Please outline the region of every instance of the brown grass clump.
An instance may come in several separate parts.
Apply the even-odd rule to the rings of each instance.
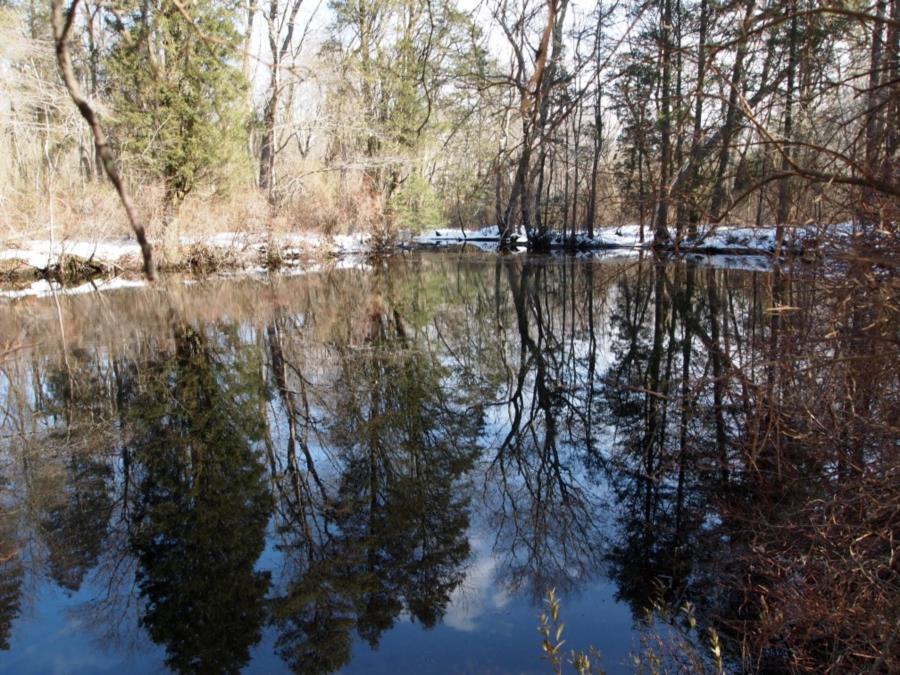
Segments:
[[[176,269],[188,269],[195,274],[207,274],[222,269],[236,268],[240,266],[237,254],[233,249],[212,247],[201,243],[190,244],[185,250],[179,262],[170,261],[170,265]]]
[[[74,283],[92,278],[106,273],[109,271],[105,265],[94,260],[89,260],[76,256],[67,254],[62,256],[57,264],[47,271],[48,276],[66,284]]]
[[[370,184],[371,180],[363,172],[351,170],[321,171],[309,170],[305,171],[300,170],[295,179],[288,179],[275,196],[275,211],[273,221],[274,231],[314,231],[329,235],[374,230],[383,224],[383,211],[380,196],[373,191]]]
[[[10,282],[29,279],[35,279],[38,275],[38,270],[18,260],[12,259],[0,259],[0,282]]]

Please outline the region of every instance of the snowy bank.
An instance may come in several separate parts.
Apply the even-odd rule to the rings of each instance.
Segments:
[[[775,226],[759,227],[718,226],[704,228],[696,238],[683,240],[677,247],[680,252],[775,255],[777,247],[776,230]],[[584,250],[601,249],[626,249],[639,250],[652,248],[652,230],[648,227],[644,228],[644,241],[641,240],[641,229],[639,225],[631,224],[612,228],[599,229],[592,237],[584,233],[574,235],[551,234],[547,243],[550,249]],[[499,246],[501,240],[497,227],[489,227],[478,230],[442,229],[427,231],[413,240],[418,244],[425,246],[438,246],[470,244],[483,249]],[[845,239],[851,235],[852,227],[847,223],[837,225],[819,226],[785,227],[782,251],[789,253],[803,253],[811,249],[818,249],[823,238]],[[513,241],[514,247],[527,245],[523,236],[515,235]],[[676,244],[672,242],[663,248],[675,250]]]
[[[24,286],[12,288],[0,288],[0,300],[17,300],[55,296],[73,296],[91,293],[100,293],[122,289],[131,289],[147,287],[149,283],[142,277],[117,277],[97,277],[76,285],[67,285],[51,279],[39,279]],[[343,256],[338,256],[327,262],[314,262],[282,267],[277,272],[278,277],[288,277],[327,272],[333,270],[355,270],[370,271],[372,267],[365,255],[350,254]],[[237,269],[217,272],[215,276],[219,278],[267,276],[271,271],[261,265]],[[185,285],[198,283],[199,279],[191,277],[182,277],[179,282]]]
[[[370,237],[366,234],[329,236],[311,233],[294,233],[273,235],[224,232],[205,237],[182,237],[179,241],[188,262],[201,249],[211,254],[220,253],[227,254],[236,266],[241,267],[272,259],[269,255],[275,253],[284,265],[296,260],[320,257],[366,254],[370,247]],[[60,268],[64,261],[73,259],[105,271],[140,270],[141,252],[139,246],[130,237],[116,240],[82,241],[64,239],[54,242],[38,239],[20,241],[0,249],[0,269],[8,276],[19,274],[44,274]]]
[[[86,261],[93,261],[113,265],[129,257],[140,258],[141,252],[137,243],[129,239],[110,241],[76,241],[64,240],[52,242],[48,240],[28,240],[18,243],[14,246],[0,250],[0,261],[5,261],[36,270],[46,270],[58,265],[64,257],[76,257]]]

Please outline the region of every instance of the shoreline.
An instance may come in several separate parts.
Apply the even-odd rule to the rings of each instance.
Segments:
[[[177,244],[177,256],[166,257],[166,247],[161,247],[161,274],[187,274],[197,278],[228,274],[307,273],[322,270],[327,265],[360,267],[372,256],[406,251],[475,250],[500,253],[502,243],[495,227],[478,230],[440,229],[402,238],[386,249],[377,247],[374,238],[365,234],[328,236],[314,233],[293,233],[270,235],[224,232],[201,238],[182,237]],[[113,240],[28,240],[0,249],[0,298],[10,299],[48,295],[58,291],[67,294],[145,285],[139,247],[134,240],[125,237]],[[681,246],[652,247],[652,242],[641,242],[637,224],[601,230],[593,239],[581,234],[571,238],[553,234],[538,253],[597,257],[610,255],[629,256],[655,252],[677,255],[701,264],[766,272],[776,257],[775,228],[722,227]],[[829,250],[822,246],[823,234],[834,240],[848,241],[852,231],[848,223],[826,228],[792,228],[780,252],[783,256],[822,258]],[[501,249],[511,253],[528,253],[524,240]]]
[[[183,237],[173,246],[155,245],[154,252],[160,273],[205,275],[225,271],[260,271],[307,265],[351,255],[368,255],[373,251],[368,235],[344,235],[328,236],[309,233],[293,233],[267,237],[248,233],[224,232],[201,238]],[[100,240],[66,239],[54,241],[34,239],[0,247],[0,286],[43,280],[69,285],[98,278],[127,277],[142,279],[142,260],[139,245],[130,237]]]

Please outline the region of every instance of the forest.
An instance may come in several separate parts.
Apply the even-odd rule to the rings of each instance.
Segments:
[[[134,230],[147,258],[152,243],[175,260],[180,240],[226,231],[364,233],[379,245],[435,227],[494,228],[505,243],[517,235],[533,249],[544,249],[552,236],[582,242],[613,226],[636,225],[640,241],[667,248],[700,244],[710,231],[725,224],[772,228],[779,247],[802,227],[815,226],[817,239],[843,232],[845,246],[866,239],[868,249],[890,248],[896,237],[900,127],[900,10],[897,2],[781,2],[693,0],[597,2],[561,0],[489,0],[456,4],[450,0],[282,0],[235,2],[208,0],[8,2],[0,10],[2,162],[0,166],[0,236],[9,241],[38,237],[112,238]],[[123,211],[106,175],[122,197]]]

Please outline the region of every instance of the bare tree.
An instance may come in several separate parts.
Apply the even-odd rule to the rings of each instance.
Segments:
[[[259,161],[259,187],[266,191],[271,201],[275,184],[275,158],[278,151],[277,128],[278,110],[285,85],[282,79],[282,71],[292,66],[306,38],[310,25],[309,20],[299,39],[295,41],[296,22],[303,0],[271,0],[265,16],[269,49],[271,53],[271,61],[268,65],[269,69],[269,90],[263,113],[263,133]]]
[[[74,73],[68,47],[68,40],[75,18],[79,0],[74,0],[65,8],[63,0],[52,0],[51,9],[51,21],[59,71],[70,95],[77,108],[90,127],[94,140],[96,152],[110,181],[116,189],[131,226],[140,246],[143,260],[143,271],[148,280],[153,280],[156,274],[151,245],[147,238],[145,228],[139,219],[116,166],[115,158],[101,127],[99,120],[91,104],[84,96]]]

